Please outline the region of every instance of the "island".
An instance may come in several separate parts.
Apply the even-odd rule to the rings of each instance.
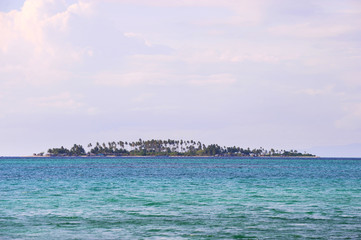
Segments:
[[[42,153],[34,154],[34,156],[60,157],[75,156],[88,156],[92,157],[99,156],[184,156],[227,157],[231,156],[242,157],[315,157],[315,155],[305,152],[301,153],[296,150],[277,150],[273,149],[267,150],[261,147],[253,149],[247,148],[243,148],[234,146],[230,147],[222,146],[215,144],[205,145],[199,141],[189,140],[159,140],[154,139],[150,140],[144,140],[140,139],[137,141],[130,142],[124,141],[114,141],[106,143],[102,143],[96,142],[95,144],[89,143],[87,146],[89,150],[87,152],[81,144],[75,144],[69,149],[62,147],[48,149],[46,154]]]

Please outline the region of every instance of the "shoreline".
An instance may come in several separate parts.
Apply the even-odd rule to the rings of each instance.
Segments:
[[[114,155],[102,156],[81,156],[83,155],[77,156],[35,156],[31,155],[29,156],[0,156],[0,158],[233,158],[254,159],[274,159],[281,158],[281,159],[285,158],[304,159],[308,159],[329,158],[348,158],[346,157],[330,157],[310,156],[184,156],[180,155],[170,156],[159,156],[155,155],[145,156],[118,156]]]

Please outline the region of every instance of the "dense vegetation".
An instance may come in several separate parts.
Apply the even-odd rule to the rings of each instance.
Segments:
[[[286,150],[275,150],[273,149],[267,150],[262,147],[258,149],[242,148],[234,146],[232,147],[222,147],[216,144],[205,145],[198,141],[198,142],[192,140],[188,141],[182,140],[145,140],[139,139],[138,141],[132,142],[121,141],[115,142],[101,143],[97,142],[94,146],[90,142],[88,145],[89,151],[86,152],[83,146],[75,144],[71,149],[64,148],[63,146],[59,148],[53,148],[48,150],[48,156],[257,156],[304,156],[315,156],[308,153],[301,153],[296,150],[284,151]]]

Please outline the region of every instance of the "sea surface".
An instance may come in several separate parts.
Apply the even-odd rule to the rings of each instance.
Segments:
[[[0,159],[0,239],[250,239],[361,239],[361,159],[318,159],[204,158],[4,158]]]

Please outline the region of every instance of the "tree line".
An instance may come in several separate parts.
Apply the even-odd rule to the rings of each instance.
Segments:
[[[105,143],[96,142],[95,144],[90,143],[87,145],[88,151],[81,145],[75,144],[69,149],[62,147],[48,149],[47,156],[252,156],[256,157],[261,156],[271,156],[300,157],[304,156],[308,157],[315,156],[306,152],[302,153],[295,150],[277,150],[273,149],[267,150],[261,147],[253,149],[236,147],[237,146],[230,147],[222,146],[215,144],[205,145],[199,141],[189,140],[154,140],[156,139],[148,140],[139,139],[138,141],[129,142],[125,141],[116,141]]]

